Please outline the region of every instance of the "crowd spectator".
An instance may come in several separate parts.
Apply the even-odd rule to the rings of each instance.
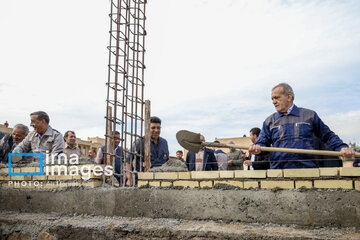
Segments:
[[[70,130],[65,132],[64,137],[65,142],[64,153],[67,157],[68,160],[77,156],[79,158],[80,158],[81,152],[80,148],[77,146],[76,145],[76,135],[74,131],[73,131]]]
[[[214,151],[210,149],[205,147],[201,147],[199,152],[198,153],[188,152],[186,158],[186,164],[188,168],[189,171],[205,171],[218,170],[218,166],[214,153]],[[205,137],[202,135],[200,135],[200,140],[205,143]]]
[[[90,161],[93,162],[95,162],[96,157],[97,153],[96,155],[96,150],[92,148],[88,151],[88,156]]]
[[[50,119],[47,113],[42,111],[38,111],[30,114],[31,121],[30,126],[34,127],[34,131],[30,132],[25,138],[22,142],[15,147],[14,151],[18,151],[20,153],[42,153],[46,154],[47,152],[52,155],[56,156],[64,151],[64,141],[63,137],[61,133],[54,129],[49,125]]]
[[[0,140],[0,162],[5,163],[9,162],[8,161],[8,154],[12,152],[16,146],[20,144],[27,135],[28,135],[29,131],[28,127],[22,124],[16,124],[13,129],[12,134],[8,134]]]
[[[217,149],[215,149],[214,154],[217,161],[219,170],[227,170],[228,162],[228,158],[226,153],[224,152],[219,148]],[[214,143],[220,143],[220,142],[216,140]]]
[[[241,150],[238,150],[234,148],[230,148],[230,150],[227,154],[228,160],[228,170],[243,170],[243,163],[244,161],[242,157],[243,153]],[[234,141],[229,141],[228,144],[234,144]]]
[[[183,158],[183,151],[182,150],[178,150],[176,153],[176,159],[181,161],[181,162],[185,163],[185,160]]]
[[[9,123],[6,121],[4,124],[4,125],[7,129],[9,127]]]
[[[249,157],[245,157],[245,154],[243,154],[244,164],[250,167],[250,170],[265,170],[270,168],[270,153],[268,153],[266,154],[258,155],[250,154]],[[260,128],[252,128],[250,131],[250,138],[253,144],[255,144],[261,131]]]

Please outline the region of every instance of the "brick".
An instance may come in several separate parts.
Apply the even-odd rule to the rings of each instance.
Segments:
[[[355,176],[359,177],[360,175],[360,168],[356,167],[342,167],[344,168],[340,168],[340,176]]]
[[[215,179],[219,178],[219,171],[194,171],[192,172],[191,173],[191,178],[194,179]]]
[[[102,183],[104,182],[100,181],[90,181],[92,182],[85,181],[87,182],[83,182],[82,185],[85,186],[93,187],[93,188],[102,186]]]
[[[208,187],[211,188],[213,187],[213,181],[200,181],[200,188]]]
[[[355,181],[355,189],[358,191],[360,191],[360,181]]]
[[[76,175],[71,177],[73,178],[71,179],[76,180],[81,180],[82,179],[81,175]]]
[[[47,180],[56,180],[56,176],[58,175],[49,175],[48,177],[47,175]]]
[[[322,177],[329,176],[338,176],[339,172],[339,168],[319,168],[320,172],[320,176]]]
[[[32,176],[24,176],[24,180],[27,181],[32,181]]]
[[[72,176],[68,175],[56,175],[55,178],[55,180],[72,180]]]
[[[24,167],[20,168],[21,173],[32,173],[36,172],[36,167]]]
[[[5,176],[4,175],[0,175],[0,181],[5,180]]]
[[[161,187],[171,187],[172,186],[172,182],[164,181],[161,182]]]
[[[21,168],[13,168],[12,171],[14,173],[20,173],[21,172]]]
[[[313,184],[312,181],[295,181],[295,188],[297,189],[302,187],[309,188],[313,188]]]
[[[220,175],[220,178],[225,179],[233,179],[234,177],[234,171],[219,171]]]
[[[11,177],[9,176],[2,176],[5,178],[2,180],[9,181],[11,180]]]
[[[79,182],[68,182],[67,185],[68,187],[73,186],[79,186],[82,184]]]
[[[261,188],[268,189],[278,188],[287,189],[294,189],[294,181],[262,181],[260,182]]]
[[[195,187],[199,187],[199,182],[197,181],[184,181],[178,180],[180,181],[174,181],[173,184],[174,187],[178,186],[185,187],[189,187],[193,188]]]
[[[137,184],[138,187],[147,186],[148,185],[148,181],[141,181],[139,180]]]
[[[149,186],[152,187],[160,187],[160,181],[149,181]]]
[[[10,176],[10,179],[16,181],[23,181],[25,179],[24,176]]]
[[[191,179],[191,172],[178,172],[178,179]]]
[[[0,173],[6,173],[7,175],[8,171],[8,168],[0,168]]]
[[[258,181],[244,181],[244,188],[248,189],[251,188],[258,188],[259,186],[259,185]]]
[[[238,170],[233,172],[235,172],[235,178],[266,178],[266,170],[254,170],[248,171]]]
[[[155,172],[154,175],[154,179],[174,179],[174,180],[178,179],[178,173],[176,172]]]
[[[305,178],[312,177],[316,178],[320,177],[320,172],[318,168],[314,168],[310,169],[284,169],[283,171],[284,173],[284,177],[287,178],[291,177],[298,178]]]
[[[153,180],[154,178],[154,173],[150,172],[139,172],[138,175],[138,179],[141,180]]]
[[[314,187],[317,188],[338,188],[347,189],[351,189],[353,188],[353,184],[352,180],[314,180]]]
[[[267,170],[267,177],[272,178],[282,178],[283,176],[283,170],[281,169],[271,169]]]
[[[244,185],[243,181],[227,180],[222,180],[218,181],[214,181],[214,185],[219,184],[224,184],[233,186],[241,188],[245,187],[244,186]]]
[[[36,181],[40,181],[47,180],[47,176],[45,175],[41,176],[33,176],[33,180]]]

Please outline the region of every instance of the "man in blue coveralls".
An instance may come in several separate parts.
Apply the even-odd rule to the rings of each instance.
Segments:
[[[282,83],[275,86],[272,90],[272,101],[277,111],[268,117],[264,122],[260,135],[255,144],[249,147],[250,154],[261,154],[260,146],[286,148],[309,149],[314,149],[313,134],[320,138],[325,144],[335,151],[340,151],[343,157],[351,158],[355,156],[355,151],[346,144],[333,132],[323,122],[319,117],[316,112],[308,109],[297,107],[294,103],[294,92],[290,85],[286,83]],[[270,169],[303,168],[318,168],[317,162],[313,155],[303,154],[288,153],[272,152]]]

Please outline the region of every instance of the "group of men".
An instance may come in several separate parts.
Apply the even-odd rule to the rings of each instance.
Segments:
[[[272,99],[276,112],[268,117],[263,123],[262,130],[256,128],[250,129],[250,138],[253,143],[249,148],[249,156],[245,155],[242,151],[231,148],[227,155],[220,149],[211,149],[203,146],[198,153],[188,152],[185,161],[183,159],[181,149],[176,154],[178,159],[186,163],[188,171],[233,170],[242,170],[244,165],[252,169],[315,168],[319,166],[315,156],[303,154],[274,152],[270,153],[261,151],[261,146],[272,147],[309,149],[314,149],[314,138],[318,139],[332,150],[340,151],[343,157],[351,158],[355,156],[355,152],[324,124],[315,111],[297,107],[294,103],[295,96],[291,86],[284,82],[275,86],[272,90]],[[0,141],[0,162],[8,162],[8,153],[15,151],[22,153],[26,152],[57,154],[64,153],[69,158],[75,155],[80,156],[80,150],[76,145],[76,136],[74,131],[68,131],[63,135],[49,125],[50,120],[48,114],[42,111],[38,111],[30,114],[31,121],[30,125],[35,129],[31,133],[24,124],[18,124],[14,126],[13,133],[5,136]],[[137,138],[132,145],[130,150],[124,151],[120,145],[120,133],[116,131],[114,136],[115,175],[120,182],[119,175],[122,162],[125,162],[127,180],[131,180],[130,171],[144,171],[143,160],[142,156],[144,152],[144,138]],[[151,167],[159,167],[169,160],[168,142],[160,136],[161,128],[161,120],[157,117],[150,117],[150,135]],[[97,154],[95,149],[89,150],[89,156],[91,160],[99,164],[104,164],[104,146],[99,148]],[[360,160],[354,160],[354,166],[358,166]],[[205,137],[201,134],[200,140],[205,142]],[[228,144],[235,144],[231,140]]]
[[[8,134],[1,138],[0,143],[0,162],[4,163],[8,163],[8,154],[16,151],[19,153],[41,153],[57,156],[62,153],[69,159],[73,157],[80,157],[81,153],[79,147],[76,146],[76,136],[74,131],[69,131],[65,132],[64,136],[58,131],[54,129],[49,125],[50,121],[49,115],[45,112],[41,111],[30,113],[30,126],[35,129],[30,133],[28,127],[23,124],[16,124],[13,128],[12,134]],[[31,161],[33,158],[24,158],[23,161]]]

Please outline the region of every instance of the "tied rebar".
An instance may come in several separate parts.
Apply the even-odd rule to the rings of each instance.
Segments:
[[[130,165],[133,166],[133,156],[139,156],[141,160],[143,154],[141,150],[137,153],[133,143],[137,141],[143,142],[144,126],[144,74],[145,66],[144,62],[145,46],[145,35],[146,37],[145,22],[146,18],[145,14],[146,0],[111,0],[110,20],[109,56],[107,89],[106,134],[104,157],[104,164],[112,165],[114,170],[114,175],[111,181],[113,186],[117,178],[121,187],[126,185],[126,172],[134,173],[136,170],[126,169],[126,159],[128,159]],[[116,150],[115,143],[121,140],[118,146],[122,148],[121,155]],[[121,162],[119,172],[116,168],[116,161]],[[115,131],[119,131],[119,136],[115,135]],[[136,181],[131,181],[134,186]]]

